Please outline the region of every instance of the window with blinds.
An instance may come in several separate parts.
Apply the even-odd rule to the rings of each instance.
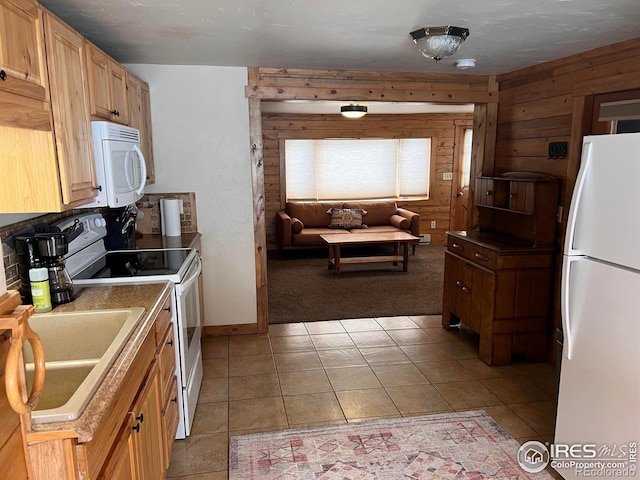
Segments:
[[[412,138],[408,139],[337,139],[303,140],[295,139],[285,140],[286,200],[355,200],[392,198],[397,199],[424,198],[429,196],[429,182],[431,143],[431,138]]]

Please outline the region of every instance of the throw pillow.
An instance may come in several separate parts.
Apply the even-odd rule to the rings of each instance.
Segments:
[[[348,209],[330,208],[327,212],[332,217],[328,228],[347,229],[367,228],[362,224],[362,218],[367,212],[363,209]]]
[[[405,229],[409,229],[410,227],[410,220],[400,215],[395,214],[390,217],[390,224],[398,228]]]
[[[304,227],[304,225],[302,221],[297,218],[293,217],[291,219],[291,224],[292,232],[295,233],[300,233]]]

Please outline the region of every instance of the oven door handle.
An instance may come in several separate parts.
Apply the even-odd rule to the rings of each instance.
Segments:
[[[193,283],[197,281],[198,277],[202,271],[202,263],[200,257],[196,255],[194,261],[196,264],[196,269],[193,275],[183,281],[175,286],[176,290],[176,293],[180,295],[190,288]]]

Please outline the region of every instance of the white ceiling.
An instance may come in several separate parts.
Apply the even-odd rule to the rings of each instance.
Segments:
[[[443,73],[499,74],[624,40],[640,36],[640,4],[637,0],[292,0],[40,0],[40,2],[122,63],[134,63],[279,67],[296,68]],[[411,40],[409,32],[423,26],[434,26],[447,24],[470,28],[470,36],[456,55],[437,64],[421,55]],[[455,59],[477,58],[477,67],[472,70],[455,70]]]

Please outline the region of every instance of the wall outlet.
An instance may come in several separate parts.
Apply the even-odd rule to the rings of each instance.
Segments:
[[[444,172],[443,175],[443,180],[453,180],[453,172]]]
[[[436,221],[431,221],[431,229],[433,229],[437,228],[436,223]]]

